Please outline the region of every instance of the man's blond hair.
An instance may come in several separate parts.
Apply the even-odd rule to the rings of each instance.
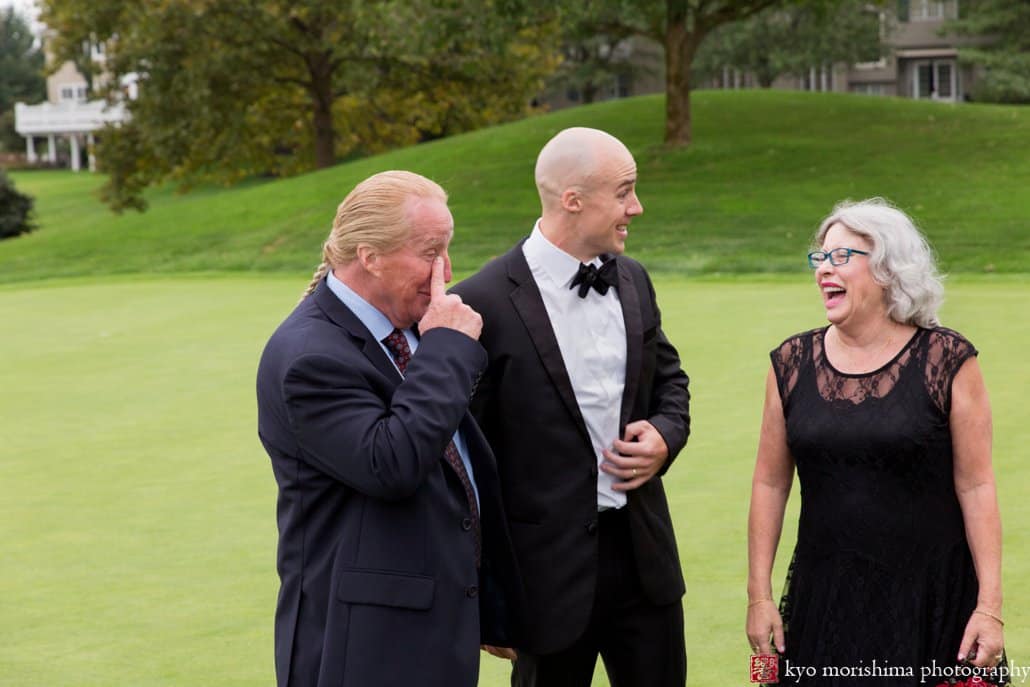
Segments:
[[[448,195],[438,184],[421,175],[406,171],[386,171],[374,175],[359,183],[346,197],[338,207],[331,231],[323,246],[322,262],[315,271],[313,277],[302,298],[313,292],[319,283],[332,268],[349,263],[356,258],[359,245],[367,245],[379,254],[388,254],[402,247],[410,236],[411,228],[408,216],[408,200],[412,198],[438,200],[446,204]]]

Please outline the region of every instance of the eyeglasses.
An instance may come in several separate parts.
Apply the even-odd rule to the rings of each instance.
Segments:
[[[815,251],[808,254],[808,260],[809,266],[813,269],[819,268],[825,260],[829,259],[832,266],[840,266],[848,263],[852,254],[864,255],[868,256],[870,252],[856,249],[841,247],[827,252],[821,251]]]

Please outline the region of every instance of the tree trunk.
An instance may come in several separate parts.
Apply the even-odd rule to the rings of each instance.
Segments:
[[[308,64],[311,81],[309,91],[312,101],[312,120],[314,131],[314,152],[316,168],[322,169],[335,165],[335,130],[332,113],[333,97],[332,66],[328,55],[324,54],[309,55]]]
[[[775,71],[769,59],[766,59],[761,61],[760,65],[756,68],[756,76],[760,86],[764,89],[770,88],[778,75]]]
[[[317,100],[314,104],[313,123],[315,132],[314,143],[315,163],[317,168],[321,169],[329,167],[335,164],[335,132],[332,118],[331,105]]]
[[[584,83],[582,90],[582,100],[583,104],[589,104],[593,103],[596,97],[598,89],[596,85],[591,81]]]
[[[665,38],[666,73],[666,117],[665,144],[674,147],[687,147],[692,141],[692,125],[690,101],[691,69],[692,63],[703,34],[699,34],[696,28],[688,30],[685,16],[674,17],[670,11]]]

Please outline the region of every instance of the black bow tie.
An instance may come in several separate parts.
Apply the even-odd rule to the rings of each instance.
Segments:
[[[593,264],[587,265],[581,263],[577,272],[570,285],[570,289],[579,286],[578,294],[580,298],[585,298],[591,287],[604,296],[610,287],[618,287],[618,277],[615,259],[609,259],[598,269]]]

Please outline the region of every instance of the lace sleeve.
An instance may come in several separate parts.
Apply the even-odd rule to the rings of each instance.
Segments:
[[[804,354],[807,349],[806,342],[809,338],[806,333],[794,336],[786,340],[770,353],[770,357],[783,409],[786,410],[791,394],[797,382]]]
[[[926,360],[926,383],[927,389],[936,407],[946,416],[950,413],[952,381],[964,362],[971,357],[978,355],[977,349],[966,339],[955,331],[937,326],[930,334],[928,338]]]

